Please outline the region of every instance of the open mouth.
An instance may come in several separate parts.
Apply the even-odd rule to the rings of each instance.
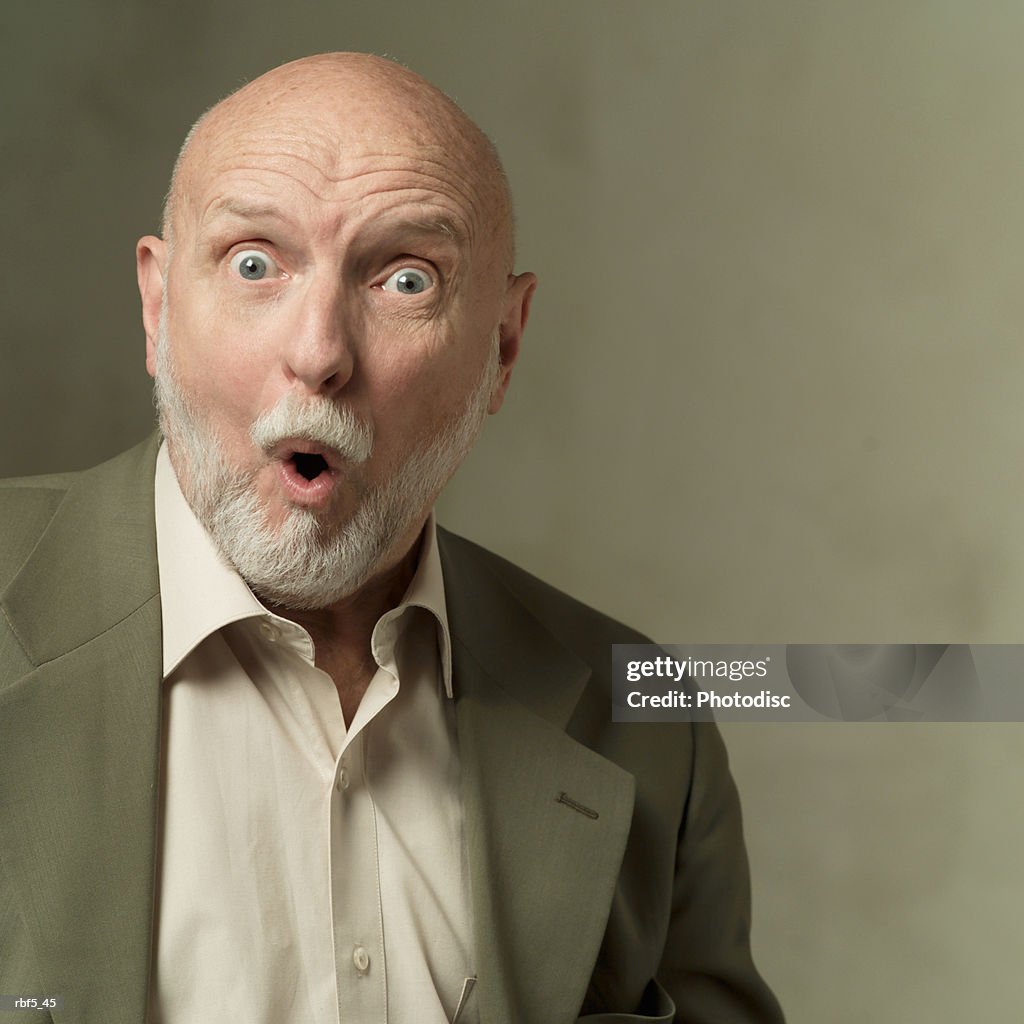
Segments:
[[[308,481],[314,481],[329,468],[327,462],[323,456],[317,453],[293,452],[290,459],[298,474]]]
[[[310,508],[326,507],[340,479],[344,476],[344,467],[339,456],[331,449],[317,442],[298,438],[281,440],[269,453],[276,462],[286,498],[294,504]]]

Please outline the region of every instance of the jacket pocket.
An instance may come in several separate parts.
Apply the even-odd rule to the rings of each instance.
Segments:
[[[630,1024],[672,1024],[676,1011],[675,1004],[666,991],[656,980],[652,980],[645,993],[645,1001],[650,1012],[643,1014],[617,1013],[606,1013],[588,1014],[577,1018],[577,1024]]]

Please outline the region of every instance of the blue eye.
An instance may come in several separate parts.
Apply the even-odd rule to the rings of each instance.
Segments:
[[[243,250],[233,256],[230,263],[231,267],[242,279],[250,281],[260,281],[276,272],[276,266],[269,256],[259,251],[253,250]]]
[[[422,293],[433,285],[433,281],[429,274],[422,270],[414,268],[402,268],[394,273],[384,282],[383,289],[389,291],[410,295]]]

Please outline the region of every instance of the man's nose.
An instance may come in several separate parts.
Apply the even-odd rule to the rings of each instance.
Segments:
[[[345,303],[338,282],[313,281],[303,296],[294,329],[286,341],[284,353],[284,370],[290,384],[298,381],[309,393],[332,396],[344,388],[353,375],[355,364],[354,338],[356,333],[354,310],[350,304]]]

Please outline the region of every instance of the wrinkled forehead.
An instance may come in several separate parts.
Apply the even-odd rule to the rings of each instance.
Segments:
[[[330,87],[242,91],[211,110],[199,123],[183,151],[172,185],[168,228],[187,233],[201,221],[205,209],[229,181],[237,188],[257,188],[265,201],[276,193],[307,196],[310,202],[344,202],[346,198],[402,189],[435,201],[466,222],[466,232],[475,240],[500,241],[510,230],[510,215],[503,173],[492,147],[480,131],[460,110],[439,94],[385,84],[346,89],[333,82]]]

